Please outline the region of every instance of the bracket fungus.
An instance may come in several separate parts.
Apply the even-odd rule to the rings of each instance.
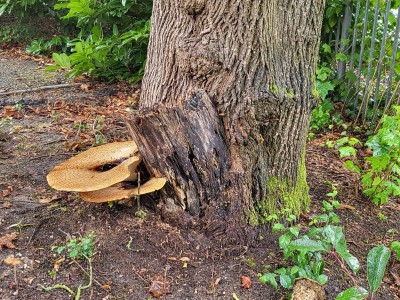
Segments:
[[[95,202],[97,203],[123,199],[150,193],[161,189],[166,183],[166,179],[162,178],[152,178],[142,185],[133,187],[128,184],[118,183],[109,187],[102,189],[94,191],[88,192],[81,192],[80,197],[84,200],[88,202]]]
[[[159,190],[165,185],[166,181],[164,178],[152,178],[140,186],[134,186],[134,183],[138,178],[137,168],[142,161],[135,142],[130,141],[128,142],[116,142],[95,147],[81,153],[54,167],[47,176],[47,180],[50,186],[57,190],[70,191],[75,191],[79,192],[82,199],[89,202],[105,202],[118,200],[128,198],[132,196],[144,194]]]

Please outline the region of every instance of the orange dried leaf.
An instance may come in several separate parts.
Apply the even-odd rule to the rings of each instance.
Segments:
[[[169,282],[164,280],[161,278],[155,278],[157,279],[153,280],[149,289],[149,293],[151,293],[154,297],[159,298],[168,293],[170,293],[170,284]]]
[[[111,286],[107,284],[103,284],[101,287],[102,289],[107,290],[111,290]]]
[[[13,244],[13,239],[14,241],[17,237],[17,232],[12,232],[14,233],[7,234],[4,236],[0,237],[0,251],[4,248],[8,248],[12,249],[17,247],[15,246],[17,245]]]
[[[61,263],[65,261],[65,257],[63,257],[59,259],[54,263],[54,265],[53,269],[56,271],[58,271]]]
[[[3,263],[7,265],[11,265],[16,266],[21,264],[22,262],[22,260],[14,257],[12,256],[7,256],[3,261]]]
[[[13,190],[13,187],[12,186],[8,186],[7,189],[3,190],[0,194],[0,199],[2,199],[10,195]]]
[[[9,201],[5,201],[2,206],[2,208],[3,208],[7,209],[12,207],[12,203]]]
[[[177,258],[175,257],[168,257],[167,260],[176,261],[177,261]]]
[[[220,282],[221,281],[221,277],[220,277],[216,278],[216,279],[213,284],[215,285],[213,286],[217,286]]]
[[[251,279],[250,278],[250,277],[242,275],[241,278],[241,283],[243,288],[247,289],[251,287],[252,283]]]

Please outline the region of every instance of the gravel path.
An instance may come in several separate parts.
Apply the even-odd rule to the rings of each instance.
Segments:
[[[68,83],[70,80],[66,79],[63,73],[57,72],[48,72],[43,69],[46,67],[35,61],[9,57],[5,57],[0,50],[0,91],[10,91],[20,89],[26,89],[39,87],[45,85],[52,85],[64,83]]]

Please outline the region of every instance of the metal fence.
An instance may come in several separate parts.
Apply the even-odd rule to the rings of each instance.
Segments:
[[[330,44],[334,46],[335,53],[341,53],[346,55],[348,59],[337,61],[336,65],[338,78],[346,87],[348,93],[342,100],[351,108],[356,115],[356,119],[360,119],[364,122],[373,118],[380,113],[385,112],[394,104],[400,104],[400,54],[399,47],[400,5],[393,7],[396,2],[389,0],[378,0],[374,1],[366,0],[347,1],[346,6],[335,29],[330,33],[329,40]]]

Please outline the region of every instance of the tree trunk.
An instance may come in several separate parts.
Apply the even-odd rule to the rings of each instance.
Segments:
[[[307,208],[309,199],[305,173],[305,145],[311,110],[315,101],[313,95],[315,71],[324,4],[325,0],[184,0],[155,0],[154,4],[147,65],[143,80],[140,104],[140,115],[130,122],[132,134],[151,174],[167,178],[169,183],[165,191],[165,202],[169,205],[162,210],[166,218],[175,212],[175,221],[197,224],[213,235],[223,234],[224,238],[234,241],[243,236],[245,225],[254,226],[266,222],[269,214],[277,214],[281,217],[291,213],[297,214]],[[177,209],[171,209],[171,198],[182,210],[177,214]]]

